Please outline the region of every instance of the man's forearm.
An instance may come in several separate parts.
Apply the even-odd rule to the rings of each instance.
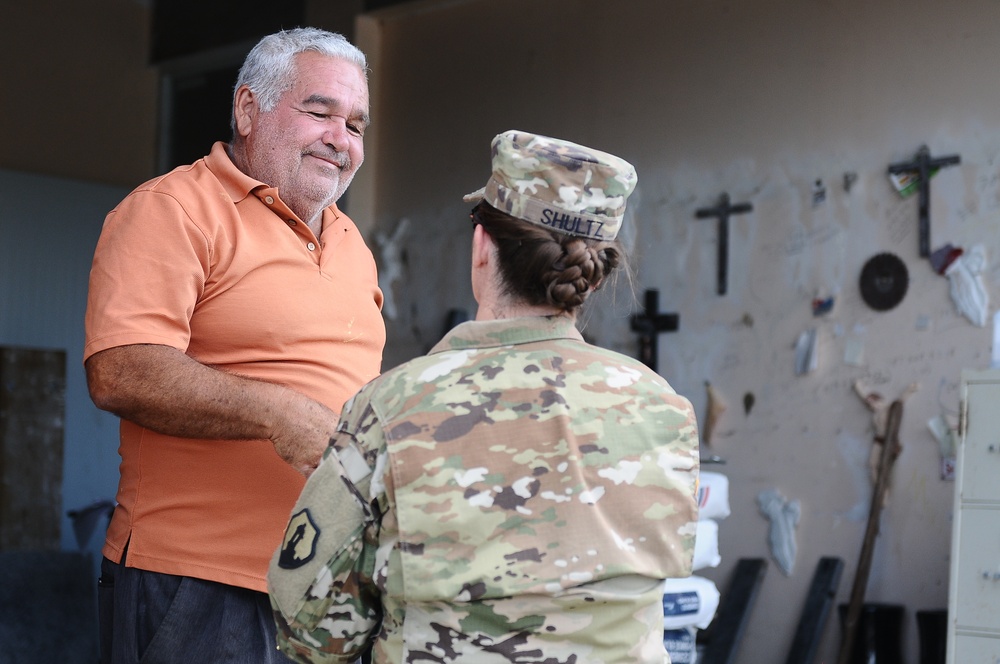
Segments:
[[[228,374],[200,364],[175,348],[158,345],[130,345],[108,349],[89,358],[86,364],[89,389],[96,405],[121,417],[163,434],[195,438],[236,439],[267,439],[274,426],[275,404],[287,398],[288,388]]]
[[[307,474],[313,469],[337,424],[337,414],[325,406],[287,387],[230,374],[199,363],[177,349],[168,346],[143,344],[111,348],[91,356],[85,364],[91,397],[98,407],[142,426],[166,435],[206,439],[268,439],[275,443],[278,453],[291,464]]]

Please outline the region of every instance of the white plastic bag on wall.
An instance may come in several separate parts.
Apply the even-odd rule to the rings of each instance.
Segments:
[[[693,560],[693,571],[709,567],[717,567],[721,562],[718,544],[718,523],[710,519],[702,519],[697,522],[696,537]]]
[[[698,498],[699,502],[699,519],[714,519],[719,520],[724,519],[730,515],[729,491],[729,482],[728,477],[720,473],[710,472],[701,472]]]

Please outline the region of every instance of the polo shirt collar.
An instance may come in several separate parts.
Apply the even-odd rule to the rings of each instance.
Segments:
[[[247,197],[254,189],[267,185],[249,176],[238,169],[228,153],[227,143],[219,141],[214,144],[209,154],[205,157],[205,161],[210,171],[214,174],[233,201],[240,201]]]
[[[241,201],[251,194],[254,190],[261,187],[270,188],[267,184],[253,178],[238,169],[229,154],[227,143],[219,141],[214,144],[209,154],[204,158],[209,169],[216,177],[232,200],[236,202]],[[335,203],[322,210],[324,215],[333,214],[333,222],[339,221],[341,216]],[[324,223],[324,228],[329,224]]]

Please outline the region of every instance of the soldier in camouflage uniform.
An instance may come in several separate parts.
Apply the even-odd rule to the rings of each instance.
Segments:
[[[417,358],[373,380],[345,407],[335,440],[294,508],[283,545],[272,560],[269,577],[280,650],[301,662],[351,662],[372,645],[374,663],[508,663],[587,664],[670,662],[663,645],[662,580],[690,574],[697,515],[698,431],[692,407],[657,374],[629,357],[587,344],[575,327],[576,310],[622,259],[615,238],[636,177],[632,166],[615,156],[559,140],[511,130],[493,139],[493,173],[486,187],[475,194],[472,284],[479,307],[476,320],[458,325],[424,357]]]

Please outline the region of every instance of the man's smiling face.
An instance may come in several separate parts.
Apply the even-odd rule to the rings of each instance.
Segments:
[[[349,185],[364,158],[363,135],[368,122],[369,102],[367,81],[361,69],[353,63],[312,52],[296,55],[297,72],[293,86],[283,93],[275,108],[265,113],[255,106],[249,123],[242,123],[239,129],[245,135],[249,175],[277,189],[283,201],[307,223],[325,207],[339,199]]]

